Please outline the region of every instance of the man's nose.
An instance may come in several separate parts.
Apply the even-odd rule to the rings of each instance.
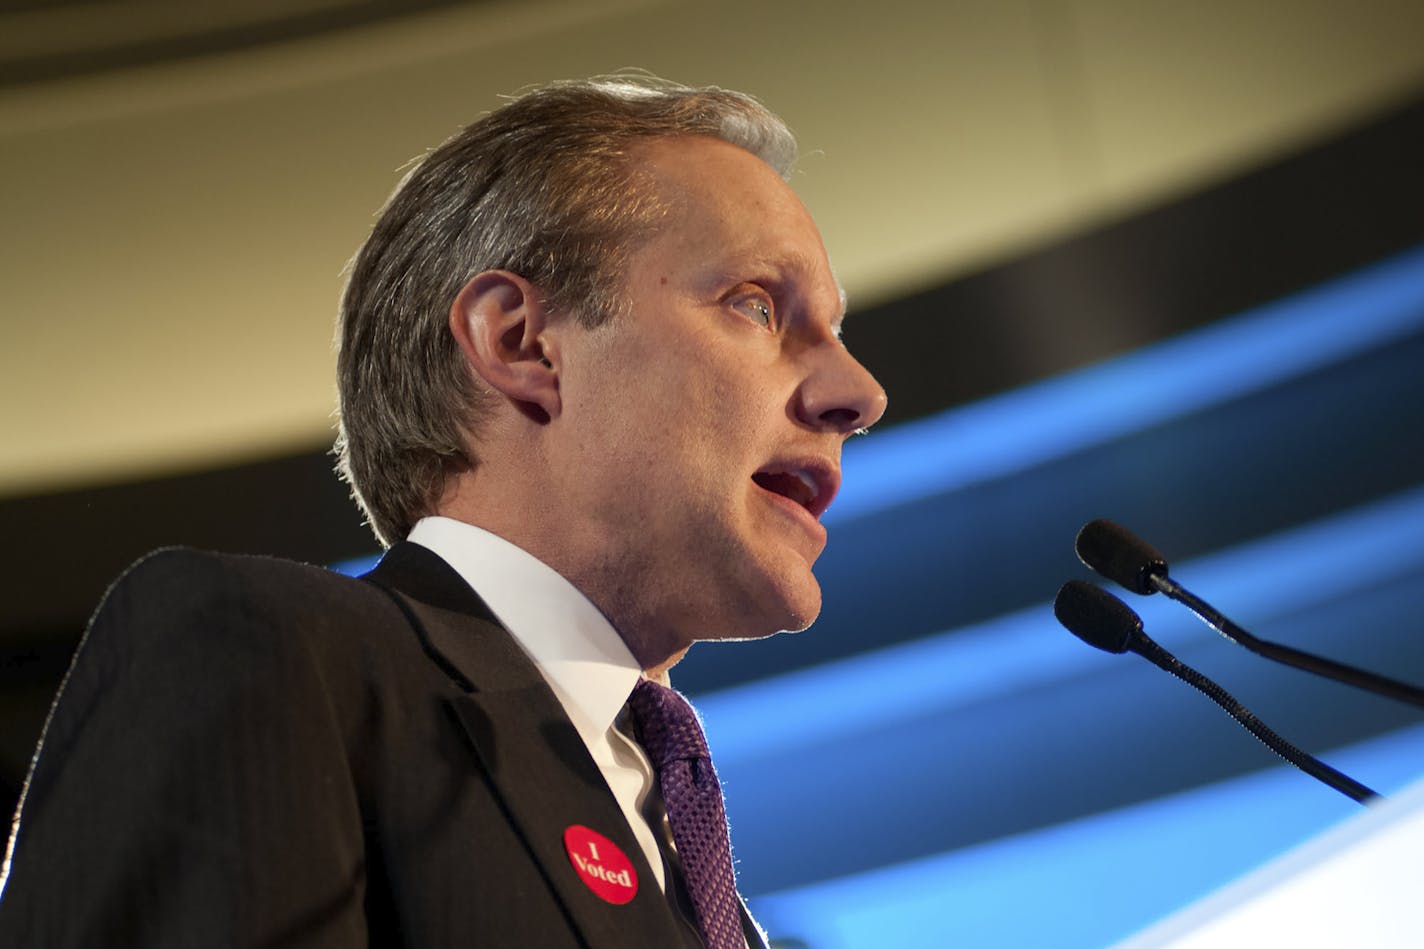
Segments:
[[[803,423],[816,429],[834,431],[846,434],[871,426],[883,415],[888,401],[885,391],[870,372],[837,341],[828,340],[814,348],[814,354],[808,354],[814,361],[810,371],[801,388],[798,404],[798,413]]]

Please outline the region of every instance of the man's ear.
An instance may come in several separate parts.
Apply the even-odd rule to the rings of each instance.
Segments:
[[[531,283],[514,273],[499,269],[478,273],[458,292],[449,312],[449,328],[471,368],[488,386],[510,398],[521,410],[544,422],[558,414],[560,407],[557,354],[548,333],[548,312],[542,297]]]

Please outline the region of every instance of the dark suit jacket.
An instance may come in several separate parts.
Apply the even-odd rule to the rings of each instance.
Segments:
[[[168,549],[142,560],[110,590],[90,626],[53,712],[25,794],[8,885],[0,901],[0,947],[357,947],[678,947],[697,941],[671,909],[599,771],[541,676],[465,583],[439,558],[417,545],[400,544],[362,581],[279,560]],[[603,902],[580,880],[563,848],[563,831],[578,823],[609,837],[632,861],[640,886],[630,903]]]

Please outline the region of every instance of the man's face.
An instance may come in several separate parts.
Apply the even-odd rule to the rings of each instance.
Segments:
[[[809,625],[821,608],[820,588],[810,569],[827,541],[819,517],[838,487],[841,445],[853,431],[876,422],[885,407],[884,391],[837,339],[844,301],[813,221],[787,185],[760,159],[718,139],[687,137],[650,142],[635,154],[671,210],[655,236],[635,253],[626,276],[627,313],[598,330],[573,332],[562,345],[560,375],[563,435],[555,465],[572,509],[567,537],[585,561],[574,581],[608,614],[638,656],[697,639],[754,637]]]

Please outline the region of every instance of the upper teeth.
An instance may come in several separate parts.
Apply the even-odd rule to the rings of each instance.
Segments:
[[[802,481],[802,483],[809,489],[811,499],[815,499],[819,493],[818,485],[814,479],[806,472],[802,470],[796,470],[793,474]]]

